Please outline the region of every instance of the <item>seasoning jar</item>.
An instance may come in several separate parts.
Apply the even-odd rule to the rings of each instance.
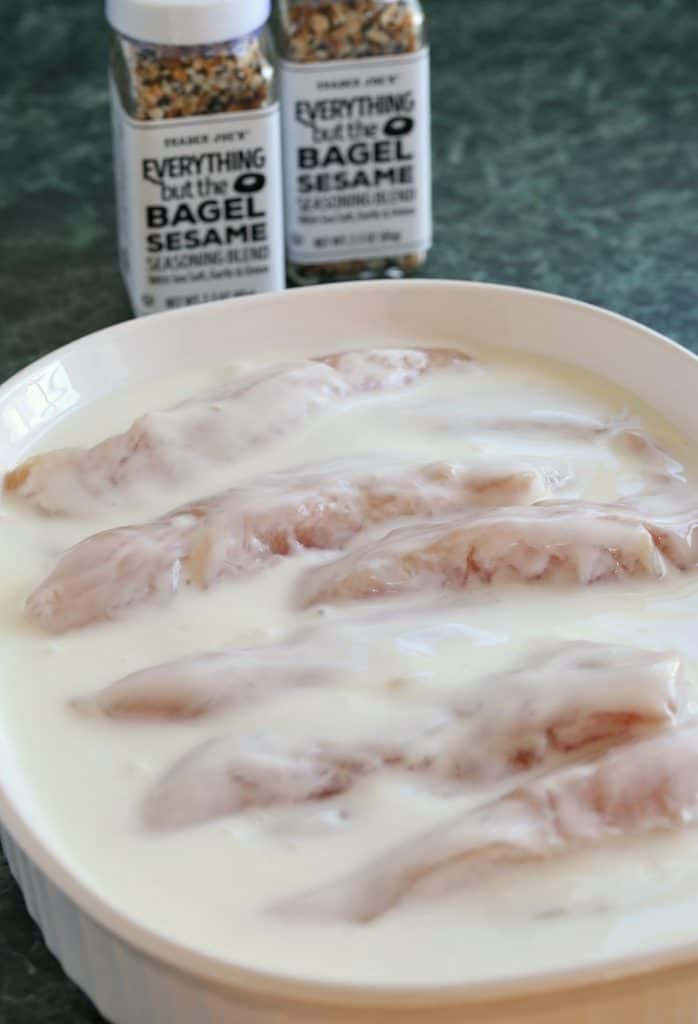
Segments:
[[[417,0],[280,0],[278,25],[283,144],[285,165],[286,243],[289,278],[296,283],[307,284],[356,278],[401,277],[423,265],[432,239],[429,66],[424,14]]]
[[[235,296],[278,290],[285,285],[280,127],[272,43],[267,25],[272,0],[106,0],[106,16],[112,30],[110,81],[120,260],[124,280],[136,315]]]

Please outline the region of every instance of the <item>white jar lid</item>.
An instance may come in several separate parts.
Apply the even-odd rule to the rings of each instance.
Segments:
[[[260,28],[269,18],[272,0],[106,0],[106,16],[110,25],[120,33],[133,39],[165,45],[179,46],[212,44],[242,37]]]

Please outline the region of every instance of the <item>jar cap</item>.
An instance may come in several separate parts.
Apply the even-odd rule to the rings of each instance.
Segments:
[[[242,37],[260,28],[269,18],[272,0],[106,0],[106,16],[110,25],[120,33],[134,39],[163,45],[192,46],[211,44]]]

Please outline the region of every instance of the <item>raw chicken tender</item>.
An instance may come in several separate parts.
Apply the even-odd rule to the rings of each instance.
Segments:
[[[665,556],[679,569],[695,568],[698,546],[693,543],[698,520],[693,512],[677,518],[661,517],[653,523],[629,507],[570,500],[562,502],[548,501],[525,508],[508,508],[456,516],[434,523],[404,527],[333,562],[308,571],[299,591],[303,606],[404,593],[431,587],[462,589],[475,585],[515,580],[535,582],[544,581],[589,584],[597,581],[635,577],[659,579],[666,571]]]
[[[71,703],[75,709],[87,714],[102,714],[109,718],[162,721],[192,719],[258,702],[297,688],[365,679],[371,671],[374,658],[384,652],[390,655],[398,644],[417,629],[421,637],[424,633],[422,619],[357,616],[348,622],[327,624],[302,630],[281,642],[251,647],[232,646],[189,656],[143,669],[118,680],[95,693],[74,698]]]
[[[667,560],[679,570],[686,571],[695,568],[698,564],[698,510],[695,502],[682,501],[671,493],[643,497],[627,504],[631,509],[635,508],[637,514],[644,518],[657,546]]]
[[[456,709],[469,717],[451,742],[442,743],[435,757],[435,771],[448,778],[476,777],[481,781],[493,781],[516,770],[527,769],[543,762],[551,754],[567,755],[597,744],[617,744],[645,731],[673,725],[685,716],[687,687],[682,661],[678,655],[612,644],[575,641],[538,650],[514,666],[482,680],[461,704],[456,699]]]
[[[265,738],[237,740],[225,737],[205,743],[178,761],[155,788],[146,801],[143,817],[149,828],[165,829],[184,827],[235,814],[248,809],[308,802],[338,795],[351,787],[359,776],[378,769],[384,761],[380,749],[361,744],[347,745],[316,742],[284,749],[283,745]]]
[[[698,726],[691,725],[611,750],[595,761],[566,767],[513,789],[500,798],[466,811],[449,821],[390,850],[346,878],[288,902],[283,911],[306,916],[323,916],[365,923],[374,920],[405,899],[421,883],[436,879],[447,868],[462,867],[465,873],[463,884],[467,884],[467,869],[492,869],[504,863],[559,856],[618,837],[681,829],[695,824],[698,817]]]
[[[621,743],[639,731],[673,725],[683,711],[685,688],[679,657],[609,645],[576,643],[563,646],[498,676],[484,680],[478,691],[482,701],[469,709],[470,718],[454,722],[452,708],[426,712],[418,730],[410,734],[342,742],[312,738],[305,742],[277,737],[220,738],[202,745],[176,763],[147,801],[146,820],[153,826],[170,828],[188,825],[254,808],[317,800],[346,791],[364,775],[391,768],[457,782],[487,782],[543,761],[551,753],[570,753],[597,745]]]
[[[554,472],[527,467],[473,470],[445,462],[416,467],[392,460],[350,459],[268,476],[203,501],[184,506],[151,523],[109,530],[86,539],[68,551],[45,581],[28,597],[27,614],[46,630],[58,633],[93,622],[112,618],[127,609],[150,600],[166,599],[189,583],[204,589],[224,578],[230,579],[262,568],[305,549],[341,549],[365,527],[398,518],[419,515],[423,517],[471,507],[532,502],[546,495],[562,478]]]
[[[242,707],[291,689],[331,683],[342,666],[336,652],[322,643],[313,630],[306,641],[304,637],[278,644],[246,648],[235,647],[194,655],[138,671],[115,682],[93,695],[75,698],[70,702],[74,708],[84,713],[100,714],[116,719],[168,721],[200,718],[220,710]],[[365,664],[360,652],[354,652],[357,663]]]
[[[379,348],[351,350],[322,357],[319,361],[335,369],[353,392],[363,393],[375,391],[401,390],[414,383],[429,370],[438,370],[471,361],[470,357],[459,351],[444,348],[414,349],[399,349]]]
[[[243,376],[222,387],[187,400],[167,410],[148,413],[138,418],[125,433],[108,438],[90,449],[71,448],[35,455],[4,476],[4,489],[46,514],[81,514],[93,504],[119,504],[127,499],[130,488],[196,478],[202,463],[226,465],[254,447],[269,442],[319,413],[354,395],[384,391],[389,392],[408,387],[427,371],[470,362],[466,354],[440,349],[371,349],[272,367]]]
[[[456,429],[465,434],[498,433],[514,434],[520,437],[548,435],[555,440],[569,440],[575,442],[604,442],[612,449],[634,456],[649,469],[655,471],[658,477],[667,481],[684,479],[684,467],[652,438],[625,417],[619,417],[605,421],[582,415],[551,410],[537,410],[512,416],[486,417],[473,418],[459,413],[453,414],[437,409],[427,417],[449,430]]]
[[[73,698],[70,705],[84,714],[100,714],[109,718],[140,721],[172,721],[194,719],[256,703],[297,688],[363,680],[371,671],[373,661],[382,651],[390,655],[397,644],[417,629],[421,637],[424,633],[422,619],[367,616],[356,616],[352,620],[304,629],[279,642],[247,647],[233,646],[195,654],[139,670],[93,693]]]

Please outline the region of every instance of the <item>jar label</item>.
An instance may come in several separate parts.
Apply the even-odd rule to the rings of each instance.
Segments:
[[[278,104],[246,112],[139,122],[126,114],[113,82],[111,94],[120,257],[122,272],[137,316],[224,298],[281,290],[285,283],[281,171],[280,121]]]
[[[414,54],[313,63],[281,62],[282,123],[285,164],[286,230],[288,259],[301,265],[410,254],[430,248],[432,229],[430,136],[429,51],[425,48]]]

